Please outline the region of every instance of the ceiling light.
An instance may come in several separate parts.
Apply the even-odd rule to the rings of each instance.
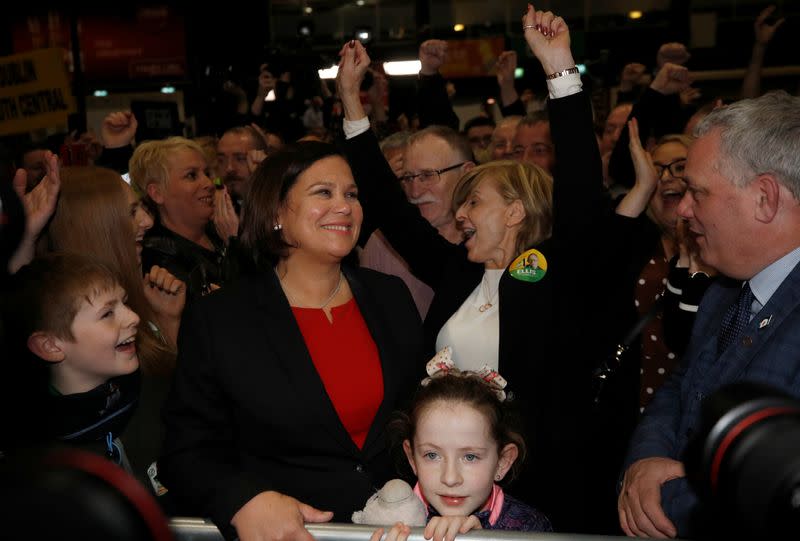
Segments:
[[[312,7],[311,6],[307,6],[304,8],[304,12],[307,14],[311,14],[313,11]]]
[[[458,23],[454,25],[453,29],[455,32],[459,32],[463,31],[465,27],[463,24],[459,23]]]
[[[397,76],[410,75],[417,75],[421,68],[421,62],[418,60],[409,60],[405,61],[400,61],[386,62],[383,64],[384,70],[387,75]]]
[[[334,65],[330,67],[325,69],[319,69],[318,74],[320,79],[335,79],[337,75],[338,71],[338,65]]]
[[[638,10],[633,10],[628,13],[629,18],[634,20],[642,18],[643,14],[643,12]]]
[[[161,88],[160,92],[164,94],[171,94],[175,93],[175,87],[171,86],[165,86]]]
[[[365,0],[357,0],[355,5],[362,6],[365,4]]]
[[[524,75],[524,68],[518,67],[516,69],[515,67],[514,77],[515,79],[519,79],[523,77]]]
[[[108,91],[106,90],[95,90],[93,95],[95,96],[93,97],[107,97],[108,95]]]

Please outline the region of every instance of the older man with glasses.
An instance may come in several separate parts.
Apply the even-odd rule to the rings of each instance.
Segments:
[[[403,169],[398,179],[409,201],[418,207],[423,217],[435,227],[442,236],[452,243],[457,244],[463,240],[461,231],[457,228],[452,209],[452,197],[454,188],[461,176],[475,166],[471,147],[465,138],[451,128],[435,125],[410,135],[403,156]],[[369,239],[361,254],[361,266],[398,276],[404,280],[411,291],[422,317],[426,315],[433,293],[431,289],[411,274],[405,261],[395,252],[377,230]]]

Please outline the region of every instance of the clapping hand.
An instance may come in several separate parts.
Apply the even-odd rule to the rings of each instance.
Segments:
[[[229,194],[227,188],[223,186],[222,190],[216,190],[214,196],[214,213],[212,219],[217,233],[222,240],[227,244],[230,238],[238,236],[239,224],[239,218],[235,211]]]

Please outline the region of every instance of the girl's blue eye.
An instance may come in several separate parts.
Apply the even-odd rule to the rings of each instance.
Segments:
[[[436,460],[434,459],[438,458],[438,454],[434,452],[427,452],[429,453],[425,453],[424,456],[425,458],[431,460]]]
[[[477,455],[470,453],[469,453],[465,455],[464,458],[467,462],[472,462],[478,460],[479,457]]]

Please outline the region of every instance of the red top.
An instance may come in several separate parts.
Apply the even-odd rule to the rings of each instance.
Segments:
[[[346,303],[331,309],[333,322],[329,322],[322,309],[291,307],[313,362],[331,401],[343,425],[360,450],[363,446],[372,422],[383,399],[383,385],[382,370],[378,351],[355,300],[351,299]]]

